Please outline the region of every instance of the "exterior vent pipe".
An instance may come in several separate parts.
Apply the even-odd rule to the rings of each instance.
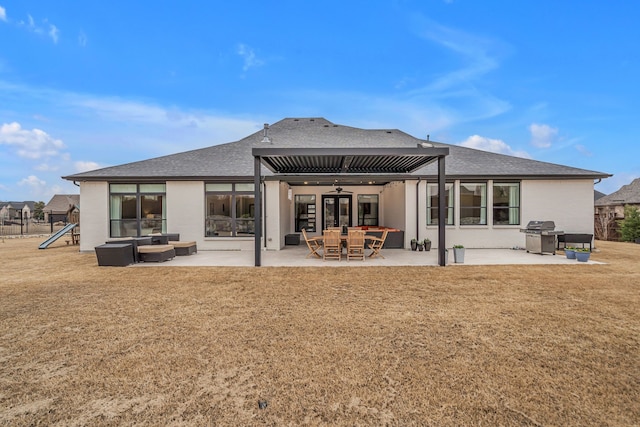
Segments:
[[[261,142],[264,143],[270,143],[271,141],[271,140],[268,135],[269,128],[269,124],[267,123],[264,124],[263,138]]]

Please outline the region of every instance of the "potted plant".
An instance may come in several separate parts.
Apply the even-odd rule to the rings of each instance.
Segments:
[[[580,262],[586,262],[588,261],[590,257],[590,253],[589,249],[585,248],[578,248],[576,249],[575,250],[575,255],[576,259]]]
[[[572,247],[565,247],[564,251],[567,259],[576,259],[576,248]]]
[[[463,245],[458,244],[453,246],[454,256],[454,262],[457,263],[464,263],[464,256],[465,250]]]
[[[430,251],[431,247],[431,243],[430,239],[426,238],[425,238],[423,242],[425,250],[426,251]]]
[[[416,251],[417,249],[417,239],[413,238],[411,241],[411,249],[412,251]]]
[[[424,246],[423,241],[419,241],[418,240],[417,245],[419,251],[423,251],[424,250]]]

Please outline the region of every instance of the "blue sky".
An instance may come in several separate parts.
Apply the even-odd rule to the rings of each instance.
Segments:
[[[339,124],[368,128],[397,128],[421,138],[462,145],[613,174],[595,188],[609,194],[640,175],[640,150],[634,139],[640,132],[640,25],[640,1],[559,1],[435,0],[276,2],[129,1],[87,2],[0,0],[0,201],[48,201],[55,193],[78,193],[78,188],[59,177],[74,173],[234,141],[286,117],[322,117]]]

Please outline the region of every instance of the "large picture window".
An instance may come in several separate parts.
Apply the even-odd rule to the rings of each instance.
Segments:
[[[427,183],[427,225],[438,225],[439,216],[438,214],[439,210],[438,205],[438,196],[439,192],[437,183]],[[445,183],[445,204],[447,208],[446,214],[446,225],[454,225],[454,195],[453,184],[449,183]]]
[[[218,236],[225,237],[232,237],[253,236],[255,231],[254,183],[211,183],[205,185],[206,194],[205,237],[212,237]]]
[[[316,232],[316,195],[295,195],[295,232],[301,232],[303,228],[310,232]]]
[[[486,216],[487,208],[487,183],[466,183],[462,182],[460,185],[460,225],[487,225],[487,220]]]
[[[379,226],[379,195],[358,195],[357,199],[358,201],[358,226]]]
[[[493,221],[494,225],[516,225],[520,224],[520,183],[494,183],[493,188]]]
[[[110,237],[132,237],[143,236],[154,233],[166,233],[166,184],[110,184]]]

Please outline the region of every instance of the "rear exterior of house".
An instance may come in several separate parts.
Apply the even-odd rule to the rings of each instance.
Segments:
[[[260,225],[260,249],[279,250],[285,247],[286,236],[300,233],[304,227],[310,235],[318,235],[328,226],[386,227],[402,234],[402,247],[408,248],[412,238],[432,240],[438,247],[439,193],[443,189],[446,248],[458,243],[471,248],[504,248],[524,245],[525,236],[519,231],[531,220],[555,221],[556,229],[572,233],[594,233],[594,180],[606,178],[608,174],[492,153],[419,139],[395,129],[368,130],[338,125],[321,118],[291,118],[282,120],[239,141],[63,177],[79,184],[82,201],[82,251],[89,251],[111,237],[136,236],[159,232],[180,233],[181,239],[196,241],[199,250],[251,250],[255,248],[256,223]],[[331,150],[353,150],[358,153],[368,150],[393,149],[400,151],[423,147],[448,153],[439,158],[444,166],[444,186],[439,186],[439,162],[432,162],[408,172],[390,172],[376,166],[384,157],[372,158],[370,172],[365,167],[357,173],[348,173],[353,156],[342,156],[341,168],[327,174],[323,166],[332,159]],[[287,159],[297,168],[273,170],[261,163],[257,181],[255,159],[252,153],[257,148],[322,150],[322,156],[315,156],[312,163],[302,164],[296,159]],[[256,194],[260,194],[260,209],[256,209]],[[263,213],[257,222],[256,212]]]

